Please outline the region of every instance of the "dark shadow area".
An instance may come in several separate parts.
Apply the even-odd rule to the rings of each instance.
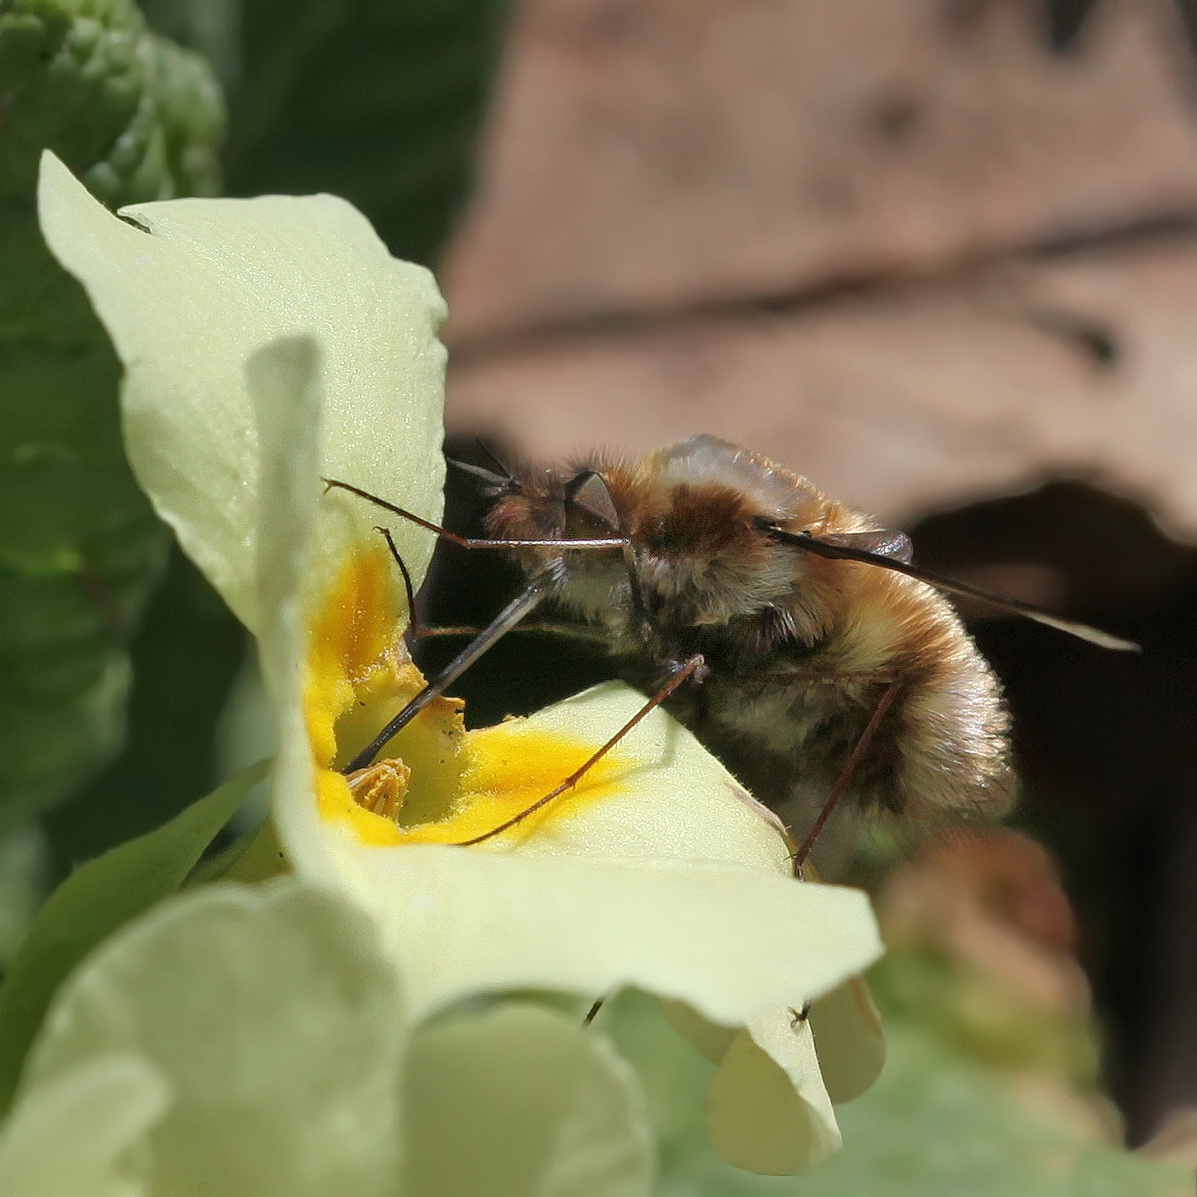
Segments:
[[[569,638],[516,631],[500,641],[452,687],[454,694],[467,700],[466,722],[473,727],[489,725],[510,714],[525,715],[617,675],[606,655]],[[418,603],[422,622],[428,627],[485,626],[522,587],[524,577],[504,552],[465,550],[442,541]],[[490,503],[483,493],[485,484],[463,471],[450,467],[446,483],[445,527],[467,536],[485,536],[483,520]],[[425,639],[415,646],[415,657],[427,676],[432,677],[463,647],[467,637]],[[447,441],[446,456],[493,469],[494,464],[475,439]],[[511,677],[519,678],[518,686],[511,685]]]
[[[1110,1090],[1124,1110],[1133,1143],[1145,1139],[1170,1109],[1197,1101],[1197,927],[1191,913],[1197,904],[1197,552],[1167,539],[1139,506],[1078,483],[1052,483],[1035,492],[929,517],[913,531],[920,562],[1024,598],[1135,639],[1144,646],[1141,655],[1104,652],[1024,620],[978,619],[974,635],[1004,681],[1015,722],[1015,742],[1025,795],[1014,820],[1044,842],[1058,857],[1082,928],[1082,953],[1108,1039],[1106,1066]]]

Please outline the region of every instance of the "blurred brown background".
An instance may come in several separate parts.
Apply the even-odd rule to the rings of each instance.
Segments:
[[[1190,8],[1160,0],[525,0],[516,8],[483,144],[473,200],[442,263],[452,311],[449,427],[461,454],[476,434],[534,459],[556,460],[598,445],[636,453],[705,430],[765,453],[847,502],[913,531],[922,562],[1140,639],[1141,658],[1116,657],[1026,623],[990,619],[975,626],[1010,693],[1027,796],[1019,818],[1055,851],[1080,920],[1079,947],[1109,1039],[1107,1073],[1137,1142],[1156,1132],[1170,1111],[1197,1104],[1197,559],[1197,256],[1197,111]],[[527,709],[609,673],[603,661],[525,637],[465,680],[478,722],[494,715],[491,680],[515,663],[529,676]],[[445,554],[429,606],[432,621],[485,621],[511,587],[500,566]],[[462,529],[476,526],[480,507],[467,480],[456,478],[447,519]]]

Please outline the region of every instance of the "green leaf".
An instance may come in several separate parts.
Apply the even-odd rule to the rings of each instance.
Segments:
[[[1176,1168],[1151,1163],[1101,1139],[1094,1113],[1075,1097],[1071,1108],[1066,1093],[1021,1097],[1002,1071],[987,1069],[953,1051],[922,1027],[897,1026],[890,1029],[887,1069],[876,1088],[839,1111],[846,1151],[809,1177],[802,1197],[826,1197],[861,1190],[885,1176],[887,1197],[930,1197],[967,1192],[973,1197],[1095,1197],[1163,1197],[1175,1193]]]
[[[78,286],[51,258],[36,229],[34,188],[39,152],[50,145],[111,204],[214,188],[223,113],[215,85],[201,61],[150,35],[130,0],[8,0],[0,11],[0,273],[0,559],[0,831],[55,801],[120,746],[129,674],[126,647],[147,595],[159,575],[167,540],[128,471],[121,446],[116,398],[119,370],[109,342]]]
[[[0,439],[0,616],[0,829],[13,826],[60,797],[120,746],[129,676],[126,645],[149,588],[158,576],[167,541],[129,473],[120,443],[116,406],[117,366],[106,342],[66,349],[28,343],[0,345],[0,394],[5,397]]]
[[[422,0],[418,3],[378,3],[374,0],[298,0],[284,5],[267,0],[244,0],[243,84],[232,105],[227,175],[231,193],[331,191],[360,207],[395,254],[431,265],[465,194],[474,142],[490,82],[506,7],[500,0]]]
[[[45,836],[37,824],[29,824],[0,837],[0,976],[4,972],[23,940],[42,900],[48,891]]]
[[[236,83],[240,73],[241,0],[140,0],[140,7],[149,26],[158,34],[199,53],[211,65],[226,88]]]
[[[90,189],[112,205],[214,190],[217,179],[216,152],[223,125],[222,103],[211,73],[199,58],[150,34],[133,0],[9,0],[0,12],[0,76],[4,81],[6,124],[0,163],[0,198],[28,206],[41,150],[49,147],[83,176]]]
[[[128,705],[126,743],[118,757],[40,819],[48,835],[54,883],[63,879],[77,863],[95,858],[116,845],[162,825],[245,766],[273,753],[269,745],[225,768],[219,763],[216,730],[223,717],[225,698],[245,654],[247,634],[198,571],[176,546],[171,554],[162,581],[152,595],[130,650],[134,680]]]
[[[52,895],[35,918],[25,941],[17,952],[0,993],[0,1108],[11,1100],[27,1051],[41,1024],[48,1004],[65,978],[93,948],[125,923],[177,890],[250,789],[267,774],[267,761],[248,768],[157,830],[122,845],[77,869]]]

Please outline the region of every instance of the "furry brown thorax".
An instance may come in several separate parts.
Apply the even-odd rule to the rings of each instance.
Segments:
[[[491,535],[504,538],[628,536],[629,549],[565,553],[558,603],[566,613],[600,630],[611,652],[623,659],[628,678],[651,693],[669,665],[702,652],[709,671],[703,684],[683,689],[667,705],[762,800],[781,812],[799,836],[831,788],[887,686],[897,681],[896,695],[850,785],[845,804],[861,812],[932,817],[953,814],[1001,815],[1013,801],[1007,717],[994,676],[948,602],[926,584],[869,564],[814,556],[778,539],[772,530],[820,536],[869,533],[876,522],[823,495],[808,481],[761,457],[709,436],[697,436],[635,460],[595,460],[570,471],[538,471],[503,488],[487,520]],[[547,547],[518,553],[527,571],[536,572],[557,555]]]

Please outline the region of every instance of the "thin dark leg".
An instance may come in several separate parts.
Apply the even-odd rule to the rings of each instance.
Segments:
[[[551,593],[559,585],[562,562],[558,558],[543,572],[531,580],[520,595],[501,612],[486,629],[461,651],[429,685],[412,699],[343,769],[344,774],[370,766],[387,741],[406,725],[435,698],[439,696],[472,664]]]
[[[606,1001],[606,998],[598,998],[592,1005],[583,1020],[582,1025],[584,1029],[590,1026]]]
[[[410,574],[396,545],[389,529],[377,525],[374,530],[383,536],[393,559],[398,567],[403,581],[408,611],[408,626],[404,634],[418,638],[424,634],[419,623],[416,611],[414,589]]]
[[[369,766],[387,741],[446,689],[471,664],[514,627],[559,584],[564,566],[562,559],[556,556],[471,644],[467,645],[436,679],[410,702],[343,770],[345,774]],[[463,548],[506,549],[524,547],[551,548],[555,550],[627,548],[628,537],[565,539],[474,539],[463,537],[357,487],[340,481],[324,478],[326,489],[341,489],[420,526]],[[409,626],[415,621],[413,584],[410,576],[389,532],[380,528],[402,573],[409,606]]]
[[[515,826],[575,786],[587,772],[655,708],[668,698],[673,692],[703,666],[705,660],[701,654],[696,654],[687,660],[675,674],[611,737],[576,770],[552,791],[519,813],[498,826],[472,839],[460,842],[461,846],[469,846],[483,842]]]
[[[475,626],[427,627],[419,622],[416,610],[414,592],[411,576],[388,528],[379,526],[374,529],[384,537],[391,554],[400,571],[403,580],[409,616],[409,623],[405,634],[418,639],[445,636],[479,636],[485,629]],[[594,640],[594,634],[582,630],[574,631],[565,625],[552,625],[546,624],[530,625],[524,624],[509,631],[541,631],[549,634],[572,635],[579,638],[588,637]]]
[[[525,621],[509,629],[508,634],[537,634],[555,636],[576,640],[604,650],[607,646],[607,639],[600,631],[579,625],[533,622]],[[446,626],[442,627],[422,627],[417,634],[421,638],[429,638],[447,636],[476,636],[482,633],[485,629],[475,626]]]
[[[896,681],[890,683],[877,705],[843,768],[814,824],[793,858],[795,875],[803,880],[803,867],[816,841],[841,798],[846,791],[866,754],[885,715],[896,697],[900,683]]]

